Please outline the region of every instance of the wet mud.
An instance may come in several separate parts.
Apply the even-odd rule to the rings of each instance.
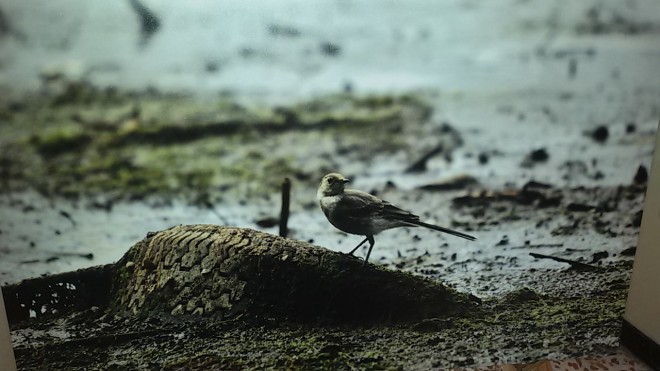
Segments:
[[[210,102],[172,94],[114,92],[83,85],[66,93],[3,103],[12,124],[3,127],[3,172],[9,175],[2,190],[3,236],[6,246],[2,253],[3,292],[21,296],[15,284],[25,278],[101,264],[161,273],[186,260],[192,264],[177,277],[159,274],[159,279],[131,282],[120,311],[110,300],[73,300],[80,304],[53,312],[37,306],[11,321],[19,368],[156,368],[301,368],[308,369],[391,368],[417,369],[532,361],[538,358],[610,353],[616,350],[636,238],[646,185],[638,169],[647,159],[640,160],[621,183],[611,178],[607,156],[600,162],[582,160],[586,171],[567,165],[566,153],[548,148],[540,161],[537,149],[485,151],[480,142],[490,135],[441,119],[436,96],[427,93],[373,96],[336,95],[287,106],[250,107],[226,97]],[[161,244],[163,265],[144,258],[137,264],[123,255],[147,233],[181,224],[204,223],[255,228],[274,233],[279,225],[279,189],[285,176],[293,180],[289,242],[306,241],[341,252],[349,251],[359,240],[331,229],[313,198],[321,174],[338,169],[355,180],[356,186],[418,213],[423,219],[474,234],[479,239],[472,243],[417,229],[402,229],[378,235],[370,270],[384,276],[362,277],[359,258],[340,258],[341,270],[357,269],[342,279],[329,275],[311,278],[309,269],[280,268],[288,259],[238,261],[236,274],[220,269],[219,277],[202,266],[209,249],[180,257],[180,263],[163,263],[180,246],[209,247],[192,234]],[[451,290],[469,305],[450,311],[446,304],[401,304],[420,291],[388,285],[391,276],[401,274]],[[600,146],[650,146],[654,132],[641,125],[641,130],[614,132]],[[230,299],[257,292],[269,300],[255,304],[260,314],[230,310]],[[383,302],[359,293],[361,286],[393,291],[396,295]],[[266,277],[269,287],[242,291],[248,277]],[[396,321],[395,308],[416,309],[418,314]],[[441,101],[454,112],[462,112],[464,101]],[[80,273],[99,284],[96,268]],[[355,289],[349,300],[329,300],[327,292],[339,298]],[[579,129],[575,130],[578,140],[593,141]],[[588,159],[602,149],[597,147],[578,159]],[[202,277],[210,286],[188,286]],[[343,303],[340,311],[328,310],[336,302]],[[264,246],[278,245],[267,237]],[[612,156],[626,156],[627,148]],[[110,277],[127,277],[115,271]],[[83,282],[72,283],[83,291]],[[161,309],[141,311],[142,306]]]

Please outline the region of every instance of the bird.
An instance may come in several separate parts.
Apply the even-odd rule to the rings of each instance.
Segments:
[[[374,235],[386,230],[399,227],[422,227],[446,233],[472,241],[477,240],[473,236],[443,227],[423,222],[419,216],[398,207],[371,194],[357,190],[344,188],[351,180],[338,173],[329,173],[323,177],[317,192],[317,196],[321,209],[330,223],[339,230],[350,234],[366,236],[364,240],[348,253],[351,255],[368,240],[370,246],[363,264],[366,266],[375,242]]]

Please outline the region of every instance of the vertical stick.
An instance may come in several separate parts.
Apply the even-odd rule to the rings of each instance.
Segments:
[[[281,190],[282,199],[281,210],[279,224],[279,235],[282,237],[287,237],[288,233],[288,223],[290,200],[291,182],[288,177],[283,180],[282,186],[282,192]]]

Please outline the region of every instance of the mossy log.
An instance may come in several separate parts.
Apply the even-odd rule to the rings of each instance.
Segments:
[[[86,301],[105,304],[108,309],[122,314],[144,316],[167,314],[176,315],[201,315],[216,319],[224,319],[248,316],[283,319],[297,321],[317,321],[353,323],[394,323],[445,316],[474,310],[476,306],[470,297],[448,288],[437,282],[373,265],[364,266],[359,259],[310,244],[248,229],[203,225],[186,225],[148,234],[146,238],[134,245],[118,263],[104,267],[92,276],[96,283],[85,287],[111,287],[95,294],[108,297]],[[21,297],[24,304],[33,299],[25,295],[17,294],[26,281],[4,293],[9,299]],[[46,288],[59,284],[57,277],[72,279],[65,275],[52,276]],[[81,303],[73,307],[80,309]]]

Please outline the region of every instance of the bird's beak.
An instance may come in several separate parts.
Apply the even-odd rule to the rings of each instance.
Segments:
[[[344,178],[343,180],[342,178],[342,183],[349,183],[350,181],[350,179]]]

